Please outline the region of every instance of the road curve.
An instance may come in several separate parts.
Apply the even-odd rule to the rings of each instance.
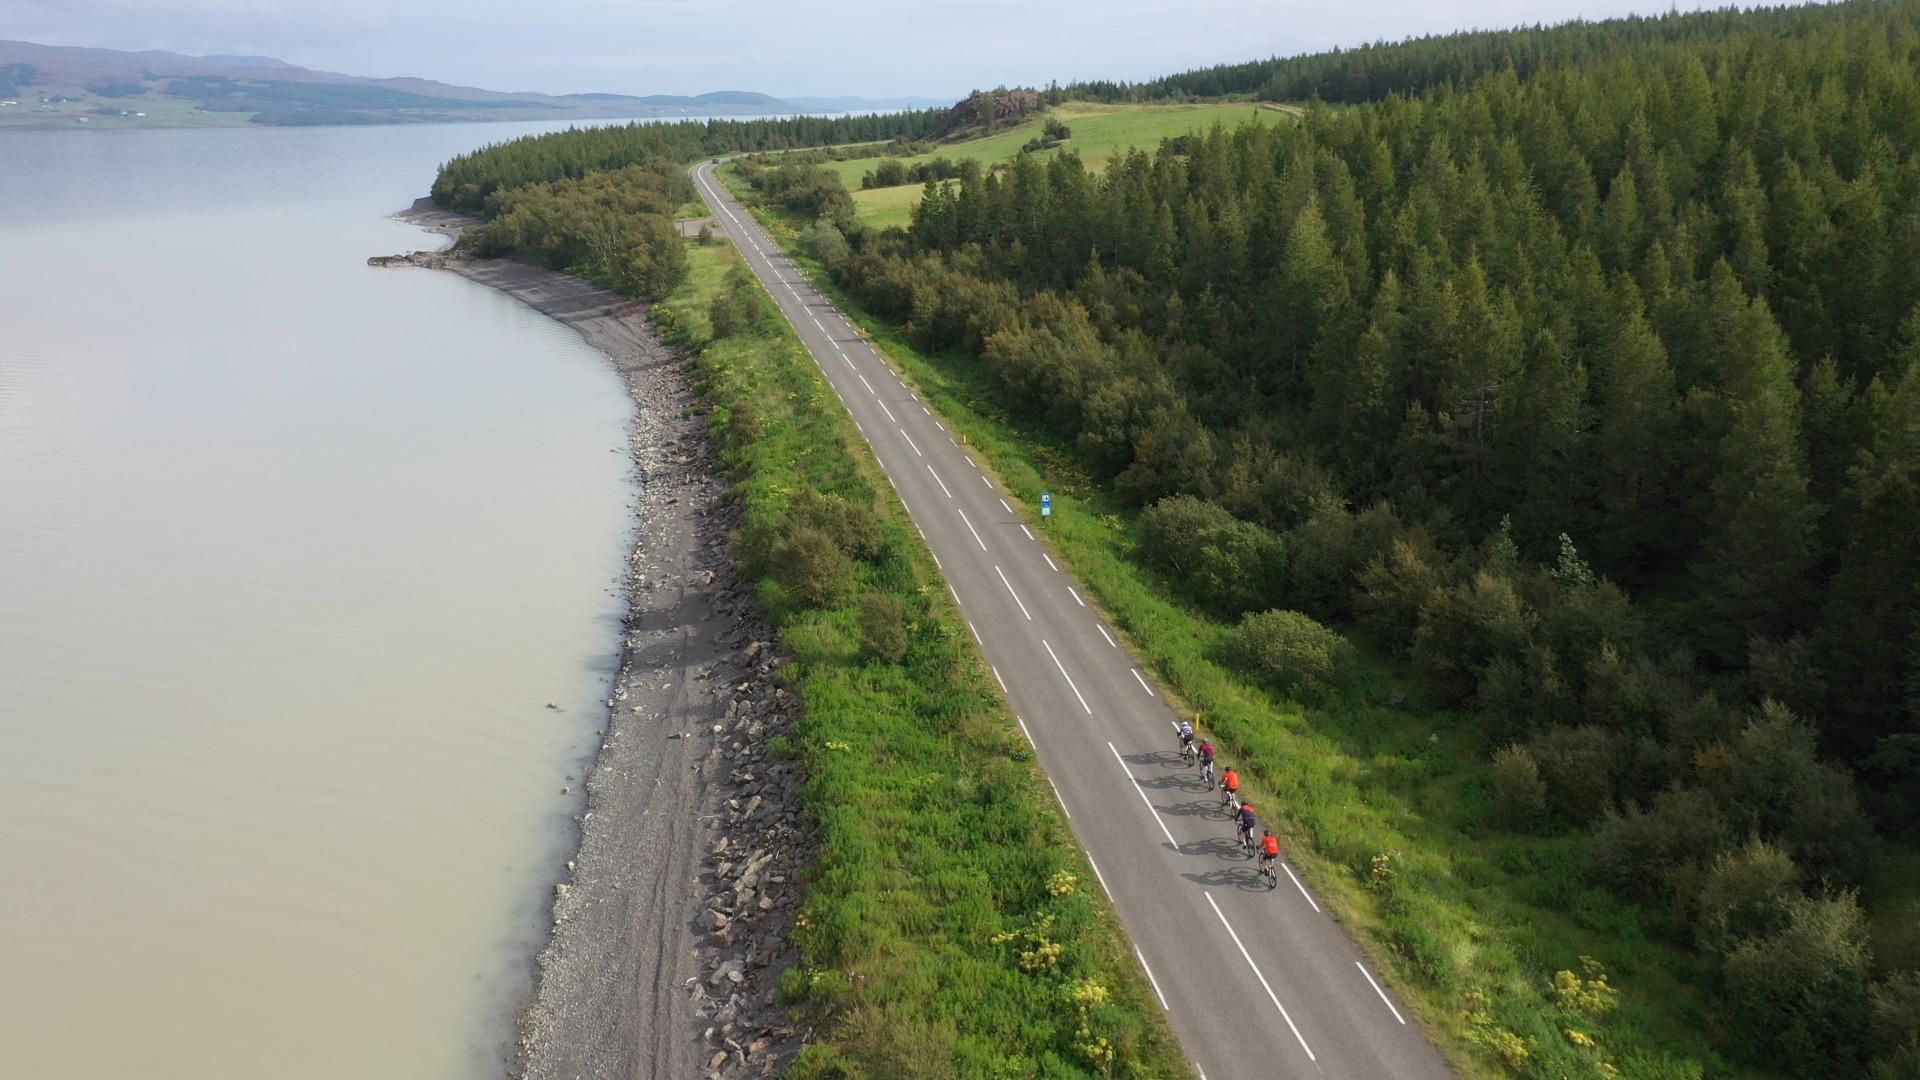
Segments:
[[[783,255],[753,219],[712,176],[712,161],[693,168],[693,178],[723,228],[794,328],[865,437],[942,570],[1121,920],[1187,1054],[1206,1080],[1293,1078],[1445,1078],[1452,1073],[1355,947],[1288,866],[1271,892],[1237,850],[1232,827],[1194,769],[1181,768],[1172,727],[1175,719],[1145,671],[1104,624],[1028,523],[889,365]]]

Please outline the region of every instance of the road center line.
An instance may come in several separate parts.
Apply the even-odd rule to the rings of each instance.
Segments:
[[[1404,1026],[1406,1022],[1382,989],[1367,971],[1362,963],[1356,959],[1355,963],[1368,982],[1393,1014],[1398,1022]]]
[[[1207,892],[1205,896],[1235,944],[1239,949],[1270,998],[1295,1035],[1310,1061],[1317,1061],[1317,1059],[1266,979],[1217,904],[1213,899],[1211,893]]]
[[[1125,761],[1110,740],[1109,747],[1123,771],[1127,776],[1142,800],[1172,846],[1178,851],[1179,847],[1165,823],[1138,782],[1127,768]]]
[[[948,498],[952,498],[951,492],[940,478],[929,462],[927,467],[936,480],[943,492]]]
[[[900,432],[918,457],[924,457],[924,455],[920,450],[917,445],[905,431],[901,427]]]
[[[1092,716],[1092,710],[1058,658],[1047,641],[1043,638],[1043,644],[1058,669],[1082,705],[1087,715]]]
[[[863,384],[869,391],[871,395],[877,396],[877,392],[868,381],[863,374],[856,373]]]
[[[959,514],[983,552],[988,550],[986,545],[965,514],[964,509],[956,508]]]
[[[1028,621],[1032,621],[1032,617],[1015,591],[1001,568],[996,564],[994,568],[996,572]]]
[[[885,404],[883,400],[877,402],[888,417],[890,421],[898,424],[897,420]]]
[[[1157,696],[1141,675],[1137,668],[1129,669],[1137,681],[1146,692],[1151,696],[1157,697]]]

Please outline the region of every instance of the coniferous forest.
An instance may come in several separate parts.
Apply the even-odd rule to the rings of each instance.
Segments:
[[[1078,84],[1043,95],[1120,101],[1238,93],[1308,103],[1300,123],[1218,128],[1087,168],[1069,151],[927,181],[910,229],[863,229],[830,175],[807,163],[746,165],[755,186],[815,217],[810,237],[840,286],[927,351],[955,353],[987,373],[1003,404],[1071,446],[1085,467],[1137,507],[1138,551],[1197,607],[1240,626],[1250,654],[1347,639],[1404,667],[1427,703],[1461,715],[1483,747],[1500,827],[1584,834],[1592,880],[1651,913],[1666,938],[1693,950],[1731,1020],[1733,1060],[1807,1076],[1920,1076],[1920,978],[1869,954],[1859,900],[1879,886],[1884,846],[1920,844],[1920,2],[1857,0],[1826,6],[1714,12],[1441,37],[1189,73],[1146,84]],[[443,203],[479,209],[497,187],[565,179],[643,159],[586,133],[451,164],[434,190]],[[733,148],[718,137],[659,144],[655,157],[683,159]],[[939,120],[904,117],[861,134],[922,138]]]

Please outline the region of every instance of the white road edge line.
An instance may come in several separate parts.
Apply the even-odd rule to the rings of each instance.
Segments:
[[[1011,694],[996,667],[990,665],[990,669],[992,670],[995,677],[1001,686],[1004,694]]]
[[[994,569],[1028,621],[1032,621],[1032,616],[1019,597],[1000,567],[996,564]]]
[[[1096,624],[1096,627],[1109,645],[1111,647],[1117,648],[1117,644],[1107,633],[1103,627]]]
[[[1031,541],[1035,539],[1026,526],[1023,524],[1019,527],[1027,539]]]
[[[1060,792],[1049,776],[1048,781],[1064,814],[1071,820],[1071,815],[1065,804]]]
[[[1043,558],[1052,570],[1058,573],[1058,567],[1054,564],[1052,562],[1049,555],[1043,551]]]
[[[998,501],[1003,508],[1003,510],[1010,514],[1012,513],[1011,507],[1006,502],[1003,497]]]
[[[962,509],[957,507],[956,509],[983,552],[988,550],[983,540],[974,528]]]
[[[1136,954],[1162,1006],[1164,1011],[1170,1012],[1170,1008],[1148,964],[1138,946],[1136,944]]]
[[[1131,672],[1143,689],[1153,697],[1157,696],[1141,675],[1137,668],[1130,668]]]
[[[1067,589],[1079,605],[1084,608],[1086,605],[1077,592],[1070,584]]]
[[[1285,1020],[1311,1061],[1317,1061],[1316,1057],[1247,950],[1210,893],[1203,893],[1235,944],[1239,949],[1277,1009]]]
[[[1286,863],[1282,860],[1281,865],[1302,895],[1306,899],[1316,913],[1320,912],[1318,905]]]
[[[1398,1022],[1404,1026],[1406,1022],[1379,985],[1373,979],[1359,960],[1354,962],[1368,982],[1393,1014]]]
[[[1172,846],[1178,851],[1179,846],[1161,817],[1148,798],[1144,790],[1133,776],[1111,741],[1108,745],[1118,763],[1140,797]]]
[[[949,581],[949,590],[957,605],[963,606],[956,590],[953,585]]]
[[[978,645],[984,650],[984,642],[973,623],[968,619],[968,625],[970,630],[975,638]]]
[[[1024,722],[1023,718],[1017,715],[1016,719],[1023,733],[1027,739],[1031,747],[1037,751],[1037,744],[1035,743],[1031,734]]]

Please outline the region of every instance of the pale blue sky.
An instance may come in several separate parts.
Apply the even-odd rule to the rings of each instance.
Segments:
[[[801,0],[0,0],[0,38],[134,50],[268,55],[305,66],[369,76],[413,75],[501,90],[691,93],[742,88],[770,93],[953,97],[972,88],[1088,77],[1138,79],[1196,67],[1457,29],[1666,11],[1665,0],[1470,0],[1450,5],[1414,0],[1358,0],[1348,3],[1248,3],[1244,0],[973,0],[935,3]],[[1722,6],[1693,0],[1681,8]]]

